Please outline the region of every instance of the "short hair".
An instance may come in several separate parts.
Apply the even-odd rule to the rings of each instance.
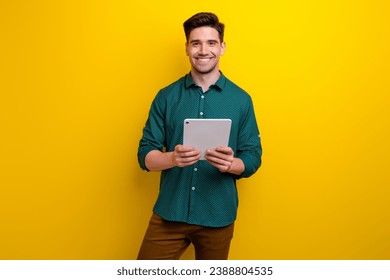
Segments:
[[[205,27],[203,26],[211,27],[217,30],[219,34],[219,38],[222,44],[224,36],[224,24],[220,22],[219,21],[218,17],[214,14],[209,12],[202,12],[194,15],[187,20],[185,21],[183,25],[186,38],[187,42],[190,35],[191,31],[199,27]]]

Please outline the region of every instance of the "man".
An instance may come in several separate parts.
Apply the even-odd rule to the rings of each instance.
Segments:
[[[236,180],[254,174],[261,164],[261,156],[262,152],[259,132],[256,121],[252,101],[248,94],[225,77],[219,69],[219,57],[224,54],[226,46],[224,40],[224,24],[220,23],[217,16],[211,13],[198,13],[187,20],[184,24],[186,39],[186,52],[191,65],[191,72],[160,91],[153,101],[139,146],[138,157],[141,168],[150,171],[161,171],[160,192],[137,259],[178,259],[190,244],[194,245],[196,259],[227,259],[237,211],[238,203]],[[232,124],[229,145],[206,151],[205,160],[199,160],[201,156],[200,151],[192,147],[182,145],[183,137],[183,121],[187,118],[226,118],[232,120]]]

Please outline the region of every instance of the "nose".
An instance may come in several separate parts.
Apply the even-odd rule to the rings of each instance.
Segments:
[[[199,54],[207,54],[207,44],[201,44],[199,50]]]

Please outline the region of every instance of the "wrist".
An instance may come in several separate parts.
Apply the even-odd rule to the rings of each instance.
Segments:
[[[233,158],[233,160],[227,171],[228,172],[235,175],[240,175],[244,172],[245,168],[245,166],[243,162],[240,158]]]
[[[169,152],[166,154],[169,154],[169,156],[171,164],[172,167],[176,167],[177,166],[177,162],[175,157],[175,153],[173,152]]]

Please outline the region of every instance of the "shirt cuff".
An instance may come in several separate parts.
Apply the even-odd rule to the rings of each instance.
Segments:
[[[146,149],[142,149],[144,150],[138,152],[138,160],[139,164],[142,169],[147,171],[149,172],[150,170],[146,167],[145,160],[146,157],[148,153],[156,149],[150,148]]]
[[[244,171],[240,176],[239,174],[238,179],[242,178],[246,178],[249,177],[255,173],[260,166],[261,164],[261,158],[256,158],[256,160],[253,156],[249,155],[243,155],[245,154],[238,156],[243,162],[245,167]]]

